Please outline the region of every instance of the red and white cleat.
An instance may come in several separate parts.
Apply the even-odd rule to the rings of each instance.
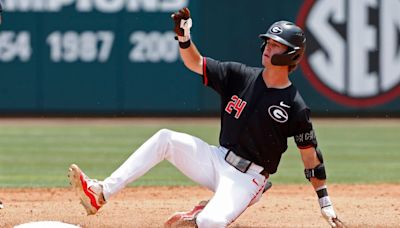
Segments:
[[[171,216],[169,218],[164,224],[165,228],[179,227],[186,226],[190,226],[194,227],[196,225],[195,221],[197,216],[204,208],[207,205],[208,201],[202,201],[197,205],[192,209],[192,210],[184,212],[176,212]]]
[[[88,215],[92,215],[96,213],[106,202],[104,199],[102,191],[103,189],[101,183],[95,179],[91,179],[83,173],[77,165],[72,164],[69,168],[68,176],[71,184],[78,194],[80,199],[81,203],[86,210]]]

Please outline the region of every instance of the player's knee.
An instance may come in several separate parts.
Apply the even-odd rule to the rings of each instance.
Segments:
[[[223,219],[219,219],[215,217],[212,217],[203,215],[200,213],[197,218],[196,221],[197,226],[200,228],[216,228],[227,227],[228,223],[227,221]]]
[[[166,142],[170,141],[172,133],[172,131],[168,129],[162,129],[160,130],[155,134],[160,142]]]
[[[168,151],[169,145],[171,141],[172,135],[172,131],[168,129],[160,129],[159,131],[155,133],[149,141],[150,144],[152,148],[152,150],[149,150],[153,153],[156,153],[159,158],[162,159],[166,159],[164,158],[168,157]]]

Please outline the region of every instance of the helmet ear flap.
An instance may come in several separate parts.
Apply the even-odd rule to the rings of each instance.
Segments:
[[[291,65],[295,65],[299,63],[304,52],[304,49],[301,49],[297,50],[289,50],[288,52],[278,55],[273,55],[271,59],[271,63],[274,65],[280,66]]]
[[[272,56],[271,61],[272,65],[280,66],[284,66],[288,65],[287,63],[291,61],[291,55],[287,53],[283,54],[277,55],[276,54]]]

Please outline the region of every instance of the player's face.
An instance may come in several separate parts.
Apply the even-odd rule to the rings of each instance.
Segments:
[[[263,66],[268,66],[272,65],[271,62],[271,57],[276,54],[281,54],[285,52],[288,48],[287,46],[276,41],[271,39],[268,39],[266,42],[266,46],[263,53],[262,58],[262,62]]]

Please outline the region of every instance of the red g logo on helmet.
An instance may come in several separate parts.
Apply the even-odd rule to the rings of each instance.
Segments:
[[[355,1],[349,0],[305,0],[298,17],[297,22],[305,31],[308,41],[304,61],[301,62],[301,67],[313,86],[320,92],[336,102],[351,107],[365,107],[383,104],[400,97],[400,54],[399,50],[400,28],[400,18],[398,14],[400,10],[400,0],[359,0]]]

